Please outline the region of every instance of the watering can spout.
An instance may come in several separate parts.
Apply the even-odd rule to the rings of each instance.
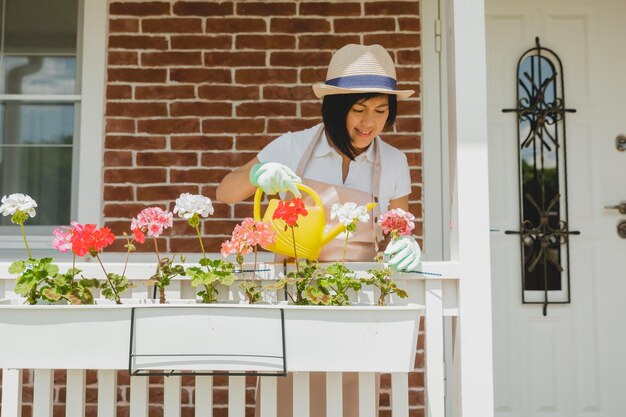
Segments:
[[[346,226],[342,223],[338,223],[335,227],[322,236],[321,245],[322,247],[328,243],[333,239],[337,237],[338,235],[344,231]],[[369,212],[372,208],[376,206],[376,203],[368,203],[366,206],[366,210]]]

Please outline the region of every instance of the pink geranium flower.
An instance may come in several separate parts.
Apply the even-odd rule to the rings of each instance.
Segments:
[[[227,257],[231,254],[235,254],[239,256],[243,256],[248,254],[252,252],[253,247],[249,245],[244,241],[242,239],[232,238],[233,239],[222,242],[221,251],[222,256]]]
[[[380,216],[378,223],[382,228],[385,234],[391,234],[394,239],[403,235],[410,235],[415,226],[414,222],[415,218],[411,213],[406,212],[400,208],[396,208],[388,211]]]
[[[166,229],[173,225],[173,216],[171,212],[163,210],[158,207],[148,207],[140,212],[132,221],[130,227],[136,241],[143,244],[145,240],[145,232],[150,237],[159,237],[163,232]]]
[[[55,237],[52,242],[53,247],[63,253],[66,252],[72,248],[72,229],[66,226],[61,228],[55,228],[53,233]]]
[[[276,232],[271,229],[270,225],[262,222],[257,222],[250,218],[246,218],[240,225],[236,225],[233,231],[231,240],[223,241],[221,252],[224,258],[231,254],[235,254],[239,256],[243,256],[250,253],[256,245],[266,246],[272,244],[276,238]]]

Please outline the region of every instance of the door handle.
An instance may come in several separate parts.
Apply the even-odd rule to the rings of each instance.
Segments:
[[[604,205],[604,209],[611,210],[617,210],[622,214],[626,214],[626,201],[622,201],[619,205],[605,206]]]
[[[618,223],[617,228],[618,237],[619,235],[621,238],[626,239],[626,220],[622,220]]]

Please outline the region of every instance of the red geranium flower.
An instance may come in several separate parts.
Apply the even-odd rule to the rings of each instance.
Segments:
[[[75,224],[72,232],[72,236],[71,240],[72,244],[72,251],[79,256],[84,256],[88,253],[93,256],[95,256],[104,248],[112,244],[115,239],[115,237],[109,228],[105,227],[98,229],[95,224],[84,224],[86,225]]]
[[[134,240],[142,244],[145,242],[145,235],[141,230],[140,228],[134,228],[136,229],[132,229],[133,235]]]
[[[278,205],[273,215],[273,219],[280,219],[284,221],[287,225],[292,227],[297,225],[297,220],[300,215],[306,216],[308,213],[303,202],[300,198],[294,198],[290,201],[279,201]]]

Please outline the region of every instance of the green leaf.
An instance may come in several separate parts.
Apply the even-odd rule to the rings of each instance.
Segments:
[[[71,284],[71,276],[61,275],[63,274],[58,274],[56,275],[55,275],[52,281],[52,284],[56,286],[64,286],[68,284]]]
[[[67,297],[71,305],[78,305],[83,304],[81,299],[80,298],[80,297],[73,293],[70,293]]]
[[[24,273],[23,273],[17,278],[16,283],[33,285],[34,284],[38,284],[39,280],[38,280],[36,275],[34,274],[32,270],[27,269]]]
[[[98,280],[94,278],[89,279],[85,278],[81,278],[78,283],[81,287],[86,288],[96,288],[100,285]]]
[[[77,295],[78,299],[79,300],[75,300],[73,302],[71,297],[69,301],[73,304],[94,304],[95,300],[93,295],[90,290],[85,290],[87,291],[81,292]]]
[[[222,279],[220,280],[222,284],[228,286],[232,284],[235,280],[235,276],[233,274],[229,274],[229,275],[222,277]]]
[[[49,276],[53,276],[57,274],[59,272],[59,268],[57,265],[53,264],[47,264],[45,268]]]
[[[408,297],[408,293],[404,290],[397,288],[395,291],[398,297],[402,298],[406,298]]]
[[[191,277],[204,273],[204,271],[197,267],[188,267],[186,271],[187,275]]]
[[[44,287],[43,289],[42,287],[41,293],[44,299],[46,299],[50,301],[59,301],[62,297],[52,288],[48,287]]]
[[[26,297],[30,291],[32,287],[33,286],[28,283],[17,283],[14,288],[15,293],[16,293],[22,296]]]
[[[201,277],[195,276],[191,278],[190,284],[192,288],[194,288],[202,284],[202,282]]]
[[[23,272],[26,268],[26,263],[23,261],[17,261],[12,263],[9,267],[8,272],[11,274],[19,274]]]

